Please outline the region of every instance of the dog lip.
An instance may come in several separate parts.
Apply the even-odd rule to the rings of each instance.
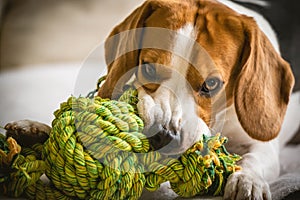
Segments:
[[[152,150],[157,151],[168,152],[174,150],[174,148],[178,148],[180,145],[179,146],[180,137],[177,131],[174,131],[166,129],[162,128],[164,129],[159,130],[156,134],[150,137],[148,137],[149,143],[150,141],[150,146]]]

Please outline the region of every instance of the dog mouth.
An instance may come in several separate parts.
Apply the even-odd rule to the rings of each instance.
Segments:
[[[152,126],[152,127],[144,133],[149,136],[148,138],[150,145],[151,150],[154,151],[158,151],[161,153],[168,155],[173,155],[177,154],[177,150],[179,149],[180,145],[180,133],[177,131],[169,130],[165,128],[161,128],[158,126]]]

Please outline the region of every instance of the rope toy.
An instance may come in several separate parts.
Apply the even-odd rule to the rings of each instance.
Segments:
[[[52,123],[52,129],[48,140],[43,144],[36,144],[29,148],[21,148],[13,138],[6,138],[0,134],[0,189],[4,195],[18,197],[24,194],[28,199],[138,199],[141,195],[143,188],[153,191],[159,188],[161,183],[169,181],[174,192],[183,197],[191,197],[205,194],[222,195],[226,181],[229,175],[241,169],[236,163],[242,157],[227,152],[224,145],[228,139],[219,134],[212,136],[203,136],[202,140],[196,143],[178,158],[166,157],[155,151],[151,151],[148,139],[143,133],[143,121],[138,117],[135,105],[138,101],[136,90],[130,89],[120,97],[119,101],[97,98],[70,97],[66,102],[61,104],[60,109],[54,112],[55,118]],[[48,183],[43,182],[40,178],[44,174],[50,179]]]

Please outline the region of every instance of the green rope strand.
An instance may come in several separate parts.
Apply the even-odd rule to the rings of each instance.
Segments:
[[[228,153],[224,146],[227,139],[218,135],[210,137],[203,136],[203,139],[195,144],[177,159],[165,157],[158,153],[151,151],[148,139],[142,132],[144,126],[143,122],[137,115],[136,105],[138,100],[136,90],[130,89],[117,101],[98,98],[70,97],[67,101],[61,104],[60,109],[54,112],[55,118],[52,123],[52,128],[49,138],[43,145],[37,144],[30,148],[23,148],[21,152],[17,151],[18,147],[15,141],[11,139],[6,141],[2,136],[0,140],[0,170],[5,169],[7,173],[0,173],[0,186],[6,195],[17,197],[23,194],[30,199],[138,199],[141,195],[143,188],[153,191],[159,188],[161,183],[169,181],[174,192],[183,197],[191,197],[205,194],[222,195],[227,178],[232,173],[241,169],[236,164],[240,156]],[[50,183],[44,183],[39,178],[44,174],[49,178]]]

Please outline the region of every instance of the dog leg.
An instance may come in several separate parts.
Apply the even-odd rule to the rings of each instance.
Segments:
[[[271,194],[268,182],[273,180],[279,176],[280,167],[278,155],[278,151],[276,143],[277,139],[273,141],[264,143],[262,142],[257,142],[256,144],[252,144],[249,149],[249,153],[242,155],[243,158],[239,164],[244,168],[241,171],[233,173],[228,179],[225,189],[224,199],[234,199],[238,200],[243,199],[271,200]]]
[[[287,143],[295,144],[299,144],[300,142],[300,116],[299,112],[300,108],[300,91],[297,92],[292,94],[290,98],[290,102],[289,102],[284,120],[279,136],[280,148],[284,148]]]

